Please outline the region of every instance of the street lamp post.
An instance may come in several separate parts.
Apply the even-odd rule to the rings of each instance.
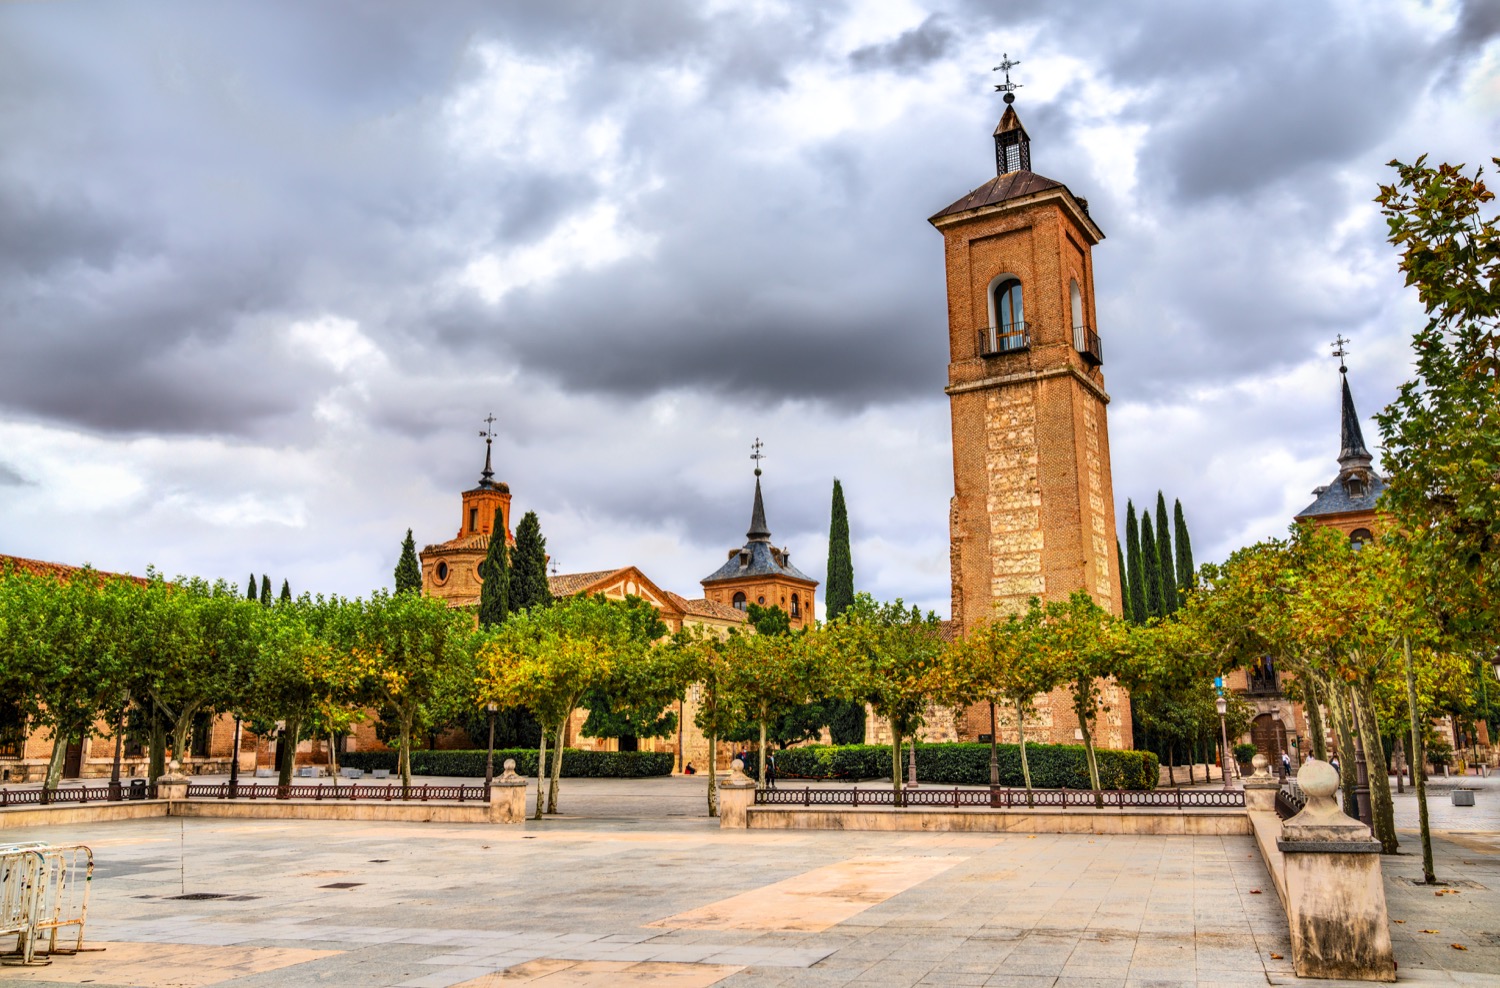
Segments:
[[[1231,789],[1228,768],[1230,753],[1227,738],[1227,726],[1226,722],[1227,704],[1226,698],[1221,695],[1215,699],[1215,706],[1221,722],[1221,737],[1222,743],[1221,766],[1221,776],[1224,790]]]
[[[495,723],[498,706],[492,702],[485,705],[488,716],[488,748],[486,761],[485,780],[486,791],[490,788],[493,780],[493,762],[495,731]]]
[[[122,742],[126,719],[126,711],[123,706],[116,725],[114,750],[108,796],[108,801],[118,801],[122,800],[121,781],[121,770]],[[128,707],[128,695],[126,701]]]
[[[1288,777],[1286,767],[1282,757],[1284,750],[1283,742],[1284,736],[1284,728],[1280,720],[1280,710],[1279,705],[1273,705],[1270,712],[1272,717],[1273,735],[1276,746],[1276,773],[1283,783],[1287,781]]]

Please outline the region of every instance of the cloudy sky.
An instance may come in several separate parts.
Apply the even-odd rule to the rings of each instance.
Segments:
[[[482,461],[481,418],[497,416],[496,466],[520,510],[535,509],[564,571],[637,564],[661,585],[690,596],[744,534],[751,504],[750,442],[764,439],[769,525],[803,569],[823,577],[831,479],[846,484],[859,588],[948,611],[947,506],[951,491],[942,242],[925,218],[993,175],[994,64],[1010,53],[1036,169],[1087,198],[1108,239],[1094,251],[1117,502],[1181,498],[1201,560],[1280,531],[1335,469],[1338,378],[1328,341],[1351,337],[1351,379],[1362,414],[1373,414],[1407,374],[1406,336],[1421,322],[1370,201],[1391,157],[1483,162],[1500,149],[1500,6],[1489,0],[1216,3],[965,0],[335,3],[192,3],[11,3],[0,6],[0,552],[141,573],[146,566],[242,581],[251,570],[303,590],[357,593],[388,584],[407,527],[421,545],[451,538]]]

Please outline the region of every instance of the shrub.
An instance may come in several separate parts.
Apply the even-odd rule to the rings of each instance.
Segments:
[[[571,778],[630,778],[670,775],[675,757],[670,752],[600,752],[564,749],[561,776]],[[486,750],[418,750],[411,754],[413,775],[483,778],[485,771]],[[397,769],[397,753],[393,751],[348,753],[339,759],[342,766],[366,770],[387,769],[393,772]],[[497,749],[494,753],[494,772],[499,775],[507,758],[515,759],[518,774],[535,777],[537,768],[537,749]],[[548,750],[549,762],[554,751]]]
[[[1233,745],[1233,753],[1235,760],[1241,764],[1249,764],[1259,749],[1252,743],[1246,742]]]
[[[778,777],[857,780],[889,777],[891,764],[890,746],[876,745],[825,746],[809,745],[776,753]],[[986,785],[989,781],[989,744],[952,742],[916,745],[918,782],[955,785]],[[1089,789],[1089,779],[1085,749],[1080,745],[1027,744],[1027,755],[1034,787]],[[1101,786],[1106,789],[1154,789],[1158,778],[1158,758],[1151,752],[1107,749],[1096,749]],[[1024,784],[1018,745],[1002,744],[997,747],[1001,785],[1020,786]]]

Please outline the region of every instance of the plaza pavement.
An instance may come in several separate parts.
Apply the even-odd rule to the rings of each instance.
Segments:
[[[0,968],[0,986],[50,984],[157,986],[539,986],[882,986],[941,985],[1099,986],[1252,985],[1293,983],[1285,919],[1250,838],[724,831],[703,816],[702,776],[638,780],[562,780],[563,816],[522,827],[174,819],[26,830],[25,839],[89,842],[97,856],[87,934],[93,951],[36,969]],[[1468,780],[1480,792],[1474,809],[1451,807],[1445,784],[1435,781],[1432,802],[1440,878],[1455,882],[1436,891],[1410,882],[1421,871],[1414,835],[1403,835],[1403,854],[1383,862],[1401,981],[1500,985],[1500,780]],[[1415,827],[1414,798],[1397,796],[1398,827]]]

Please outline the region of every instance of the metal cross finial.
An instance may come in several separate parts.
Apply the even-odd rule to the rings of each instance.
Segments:
[[[559,565],[557,560],[554,557],[551,561],[550,571],[551,575],[555,577],[559,574]]]
[[[1013,103],[1015,98],[1014,92],[1017,88],[1022,88],[1021,84],[1012,83],[1009,74],[1010,69],[1020,64],[1020,60],[1010,60],[1007,53],[1003,53],[1002,60],[992,71],[1005,71],[1005,83],[995,85],[995,91],[1001,92],[1005,94],[1003,98],[1007,104]]]
[[[752,445],[752,453],[750,457],[756,464],[754,472],[755,476],[759,477],[762,473],[759,462],[767,456],[762,452],[763,444],[758,436]]]
[[[1337,335],[1333,348],[1333,355],[1339,358],[1340,362],[1340,373],[1347,373],[1347,370],[1344,359],[1348,352],[1347,345],[1350,341],[1341,334]]]
[[[486,439],[487,444],[494,438],[493,423],[497,420],[491,412],[483,421],[486,423],[486,429],[479,431],[479,436]]]

